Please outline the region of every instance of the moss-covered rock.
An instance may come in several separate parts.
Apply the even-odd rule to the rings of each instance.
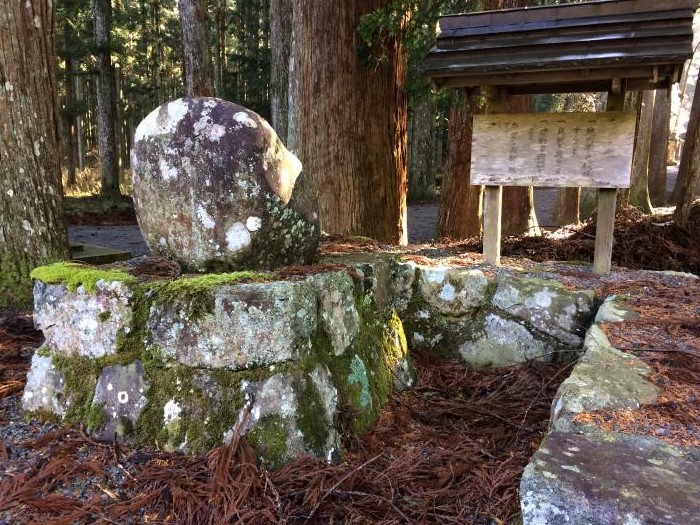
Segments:
[[[132,153],[133,191],[135,208],[144,237],[153,252],[177,259],[185,267],[197,271],[220,272],[241,269],[273,268],[285,265],[310,263],[317,248],[320,234],[315,193],[300,187],[311,183],[297,158],[286,149],[268,123],[254,112],[233,103],[213,98],[182,98],[163,105],[147,116],[136,129]]]

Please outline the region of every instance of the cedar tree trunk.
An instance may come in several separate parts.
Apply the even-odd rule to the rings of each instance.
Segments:
[[[179,0],[178,5],[182,36],[184,79],[185,94],[190,97],[201,96],[209,97],[214,95],[214,81],[212,64],[209,49],[207,26],[207,0]]]
[[[339,0],[332,2],[313,0],[302,0],[295,4],[295,37],[300,39],[297,46],[299,94],[299,155],[305,170],[313,179],[318,193],[321,226],[326,232],[345,235],[364,235],[383,242],[398,244],[407,242],[406,213],[406,99],[403,89],[405,77],[405,60],[400,42],[390,38],[382,43],[383,59],[378,61],[369,56],[369,51],[358,51],[361,42],[357,29],[360,17],[390,3],[390,0]]]
[[[650,197],[653,206],[664,206],[666,202],[666,193],[668,148],[671,112],[671,95],[670,90],[656,90],[655,95],[651,135],[649,165],[649,180],[648,184]]]
[[[682,226],[686,226],[688,221],[691,206],[694,200],[700,179],[700,132],[699,128],[700,114],[700,81],[696,86],[695,93],[689,116],[689,123],[681,156],[678,179],[680,183],[679,188],[679,201],[674,216],[676,223]]]
[[[0,5],[0,226],[0,306],[29,306],[32,298],[30,272],[34,267],[68,257],[67,229],[64,222],[57,137],[56,86],[54,48],[55,3],[39,0],[4,0]]]
[[[110,38],[112,9],[110,0],[93,0],[93,15],[96,50],[97,76],[96,82],[98,146],[102,173],[101,194],[115,197],[120,196],[116,138],[115,134],[116,118],[116,83],[114,69],[111,62],[111,45]]]
[[[477,109],[477,96],[467,96],[458,91],[455,95],[449,115],[448,150],[444,176],[440,196],[440,205],[437,224],[437,234],[439,238],[462,239],[481,235],[482,226],[482,204],[483,186],[471,186],[470,181],[470,173],[473,126],[473,116]]]
[[[271,80],[270,85],[272,125],[280,139],[286,144],[288,140],[289,106],[289,88],[291,63],[290,59],[292,51],[292,31],[294,4],[293,0],[270,0],[271,66]]]

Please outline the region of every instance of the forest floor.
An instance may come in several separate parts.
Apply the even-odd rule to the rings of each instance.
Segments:
[[[191,524],[246,523],[453,523],[494,524],[509,523],[519,515],[518,485],[523,469],[546,433],[552,400],[561,381],[567,377],[572,365],[531,363],[504,369],[470,372],[459,362],[413,353],[419,380],[415,389],[394,395],[374,431],[362,436],[344,435],[345,456],[337,466],[312,458],[303,458],[274,473],[257,464],[252,450],[241,436],[199,458],[122,444],[95,442],[80,428],[23,420],[19,404],[29,361],[42,336],[34,330],[30,312],[0,312],[0,524],[145,523]],[[700,282],[633,268],[700,272],[700,202],[693,208],[690,227],[681,230],[667,216],[648,217],[629,210],[619,216],[616,224],[613,274],[603,277],[594,276],[587,265],[555,262],[592,260],[595,221],[538,237],[505,239],[504,264],[549,274],[576,288],[591,288],[600,299],[615,293],[629,296],[629,305],[641,315],[636,321],[604,327],[614,346],[643,358],[653,369],[651,380],[664,390],[658,402],[639,411],[606,411],[581,415],[582,421],[613,431],[648,434],[679,446],[700,447]],[[478,240],[413,245],[399,251],[419,263],[466,266],[482,262]],[[393,250],[378,243],[326,237],[321,252]]]

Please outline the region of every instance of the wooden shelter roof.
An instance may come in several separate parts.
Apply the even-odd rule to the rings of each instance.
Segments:
[[[441,17],[436,45],[430,51],[422,69],[437,87],[508,86],[513,93],[542,93],[610,90],[618,80],[625,89],[653,89],[667,87],[679,79],[685,61],[692,56],[692,19],[699,0],[605,0],[576,4],[503,10]]]

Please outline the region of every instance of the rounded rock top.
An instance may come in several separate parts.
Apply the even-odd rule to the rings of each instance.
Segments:
[[[256,113],[234,103],[214,98],[181,98],[162,105],[147,116],[136,129],[131,154],[134,204],[140,227],[146,241],[153,252],[175,259],[190,271],[225,271],[245,269],[267,269],[292,264],[308,264],[315,254],[320,235],[317,206],[311,182],[303,175],[301,163],[282,143],[270,125]]]

